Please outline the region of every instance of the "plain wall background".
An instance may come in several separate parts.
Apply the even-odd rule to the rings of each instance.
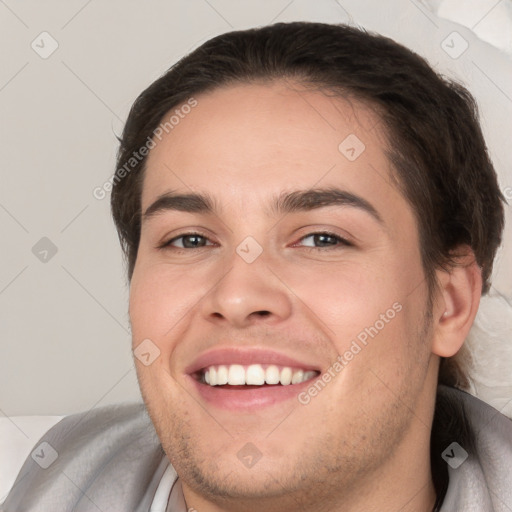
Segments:
[[[0,273],[0,413],[7,416],[27,414],[67,414],[118,401],[140,399],[131,353],[127,308],[128,293],[118,241],[109,212],[109,196],[99,201],[91,192],[112,176],[117,146],[115,134],[120,134],[129,108],[137,95],[179,58],[218,33],[281,21],[351,22],[388,35],[426,57],[437,70],[463,80],[479,101],[484,132],[504,190],[512,186],[510,140],[512,124],[512,75],[509,57],[478,39],[469,28],[436,17],[428,8],[440,3],[399,0],[387,2],[348,0],[262,0],[84,1],[0,2],[0,146],[1,150],[0,211],[1,242]],[[496,269],[498,275],[493,292],[512,298],[512,275],[503,262],[511,260],[510,232]],[[442,50],[442,42],[455,30],[470,44],[464,54],[455,59]],[[468,14],[481,27],[487,24],[492,30],[496,2],[483,1]],[[34,39],[42,47],[40,34],[46,30],[58,43],[58,49],[45,60],[30,47]],[[45,236],[57,247],[57,253],[42,263],[32,249]],[[508,207],[508,228],[511,221]]]

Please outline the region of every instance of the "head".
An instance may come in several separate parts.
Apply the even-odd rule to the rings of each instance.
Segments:
[[[503,227],[502,197],[478,122],[475,101],[462,86],[438,76],[423,59],[389,39],[346,26],[311,23],[289,23],[224,34],[210,40],[177,63],[135,100],[122,137],[112,195],[113,215],[127,259],[134,348],[145,340],[159,356],[149,365],[137,364],[139,380],[147,408],[167,453],[191,493],[230,506],[231,500],[262,500],[335,499],[342,480],[345,492],[394,467],[399,467],[408,448],[429,452],[425,427],[431,424],[437,382],[465,387],[463,344],[478,308],[479,297],[489,289],[492,265]],[[305,382],[274,389],[227,389],[203,383],[225,363],[255,364],[255,379],[270,366],[307,373]],[[244,464],[244,457],[259,459],[256,465]]]

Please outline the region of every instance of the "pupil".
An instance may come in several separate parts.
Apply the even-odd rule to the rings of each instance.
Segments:
[[[195,235],[190,235],[192,236],[185,237],[184,240],[184,246],[187,247],[196,247],[200,244],[200,240],[202,237]]]
[[[321,234],[317,234],[319,235],[315,235],[316,239],[315,241],[321,244],[332,245],[333,245],[332,242],[333,237],[331,235]],[[331,243],[329,243],[329,238],[331,241]]]

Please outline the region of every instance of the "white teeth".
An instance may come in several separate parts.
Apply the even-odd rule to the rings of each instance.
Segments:
[[[298,384],[306,381],[316,376],[319,373],[315,371],[305,371],[301,369],[292,370],[292,367],[279,367],[275,365],[270,365],[265,369],[261,364],[253,364],[246,367],[238,364],[208,367],[204,372],[203,377],[203,382],[211,386],[228,385],[262,385],[266,384],[273,385],[279,384],[283,385]]]
[[[265,377],[266,373],[260,365],[255,364],[249,366],[246,371],[245,378],[246,384],[251,385],[263,385],[265,382]]]
[[[293,372],[291,384],[296,384],[302,382],[302,379],[304,374],[303,370],[298,370]]]
[[[267,384],[278,384],[280,380],[280,372],[278,367],[274,365],[270,365],[266,370],[265,375],[265,380]]]
[[[226,366],[222,365],[217,368],[217,385],[224,385],[228,383],[228,369]]]
[[[292,372],[291,368],[287,367],[286,367],[281,370],[280,377],[280,383],[283,385],[288,385],[291,383],[292,379]]]
[[[302,381],[304,381],[309,380],[317,375],[317,372],[313,371],[306,371],[308,372],[304,372],[304,375]]]
[[[229,366],[228,375],[228,385],[246,385],[245,376],[245,370],[243,366],[234,364]]]

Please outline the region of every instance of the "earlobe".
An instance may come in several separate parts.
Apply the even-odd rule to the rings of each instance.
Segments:
[[[456,354],[463,344],[472,325],[478,309],[482,287],[481,269],[477,263],[471,249],[467,248],[465,254],[457,258],[456,263],[449,271],[438,271],[438,280],[439,286],[436,304],[434,308],[434,327],[435,331],[432,348],[432,352],[441,357],[450,357]]]

